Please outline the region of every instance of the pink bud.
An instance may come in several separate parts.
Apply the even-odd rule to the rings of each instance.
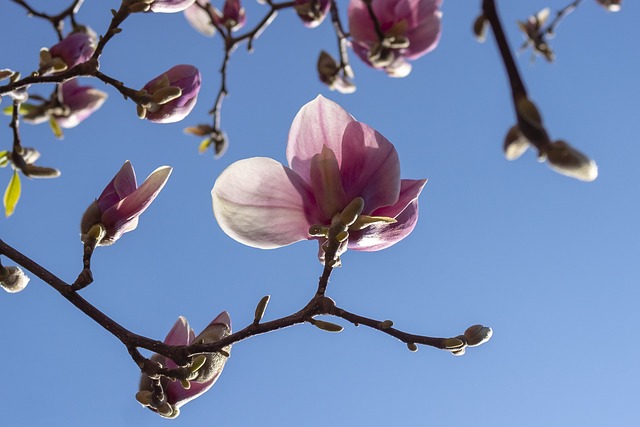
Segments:
[[[67,66],[67,68],[71,68],[76,65],[87,61],[93,53],[95,48],[94,39],[93,35],[83,31],[80,31],[71,33],[58,43],[53,46],[49,49],[52,58],[59,57]]]
[[[97,243],[97,245],[110,245],[120,238],[122,234],[134,230],[137,226],[139,217],[153,201],[164,186],[172,170],[170,166],[164,166],[157,169],[148,177],[141,186],[137,187],[135,172],[130,162],[128,160],[103,191],[96,201],[91,204],[84,214],[81,223],[82,241],[86,241],[88,234],[94,226],[98,225],[104,227],[105,233]]]
[[[106,93],[94,88],[90,86],[80,86],[75,78],[62,84],[61,89],[62,97],[62,101],[67,110],[64,115],[57,115],[53,117],[59,125],[64,128],[71,128],[76,126],[88,117],[95,111],[101,107],[107,97]]]
[[[166,72],[147,83],[143,88],[151,95],[167,87],[178,87],[181,91],[181,95],[175,99],[161,105],[154,105],[149,108],[145,118],[152,122],[161,123],[171,123],[179,121],[185,118],[191,111],[196,103],[201,84],[201,77],[197,68],[190,65],[177,65]]]
[[[225,27],[232,31],[236,31],[240,29],[245,25],[246,19],[245,9],[241,5],[240,0],[226,0],[224,4],[222,13],[216,9],[215,12],[214,19],[218,25]]]

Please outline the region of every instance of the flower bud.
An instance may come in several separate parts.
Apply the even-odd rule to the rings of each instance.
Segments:
[[[228,28],[231,31],[236,31],[240,29],[245,25],[246,17],[245,9],[241,5],[240,0],[226,0],[223,7],[223,11],[214,10],[214,19],[218,25]]]
[[[483,325],[473,325],[467,329],[464,333],[464,338],[466,338],[467,344],[469,347],[473,347],[478,346],[488,341],[491,337],[493,333],[492,329],[488,327],[484,327]]]
[[[61,99],[65,107],[64,114],[54,114],[53,117],[59,126],[66,128],[73,128],[79,124],[100,108],[107,98],[107,94],[90,86],[80,86],[76,78],[61,84]]]
[[[548,163],[551,168],[564,175],[588,182],[594,181],[598,175],[598,169],[596,163],[580,152],[572,147],[565,141],[559,140],[550,144],[546,151],[546,156]]]
[[[514,125],[508,132],[505,138],[503,146],[504,155],[507,160],[514,160],[520,157],[527,149],[530,145],[529,142],[520,132],[518,125]]]
[[[314,28],[320,25],[327,15],[331,6],[331,0],[294,0],[294,7],[296,12],[301,19],[304,25],[310,28]]]
[[[152,102],[148,105],[143,105],[146,111],[143,117],[152,122],[161,123],[171,123],[179,121],[185,118],[191,111],[195,105],[201,84],[201,77],[198,69],[190,65],[177,65],[166,72],[147,83],[142,90],[147,92],[151,96],[153,101],[156,93],[162,94],[161,101],[165,101],[164,93],[168,88],[173,87],[177,88],[182,92],[179,96],[161,104],[157,102]],[[172,95],[178,92],[176,89],[169,89]],[[141,115],[139,110],[138,114]]]
[[[95,47],[95,36],[92,30],[86,27],[71,33],[58,43],[53,46],[47,51],[46,49],[41,51],[41,57],[40,66],[41,72],[59,72],[73,67],[88,60],[93,54]]]
[[[475,37],[477,41],[481,43],[485,41],[486,37],[487,20],[484,14],[480,14],[474,22],[473,27],[473,32]]]
[[[27,285],[30,279],[25,274],[19,267],[13,266],[7,267],[0,267],[0,286],[6,291],[10,293],[16,293],[22,291]]]

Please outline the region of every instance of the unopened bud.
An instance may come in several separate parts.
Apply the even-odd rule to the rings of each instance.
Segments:
[[[475,37],[478,42],[484,42],[486,38],[486,33],[487,21],[485,16],[482,14],[475,19],[473,26],[473,32]]]
[[[464,348],[465,345],[463,341],[457,338],[448,338],[444,340],[444,345],[447,350],[456,350],[462,348]]]
[[[152,397],[153,395],[151,391],[147,390],[142,390],[138,392],[137,392],[135,396],[136,400],[142,405],[146,407],[146,406],[150,406],[152,402]]]
[[[468,347],[473,347],[478,346],[488,341],[491,337],[493,333],[492,329],[488,327],[484,327],[483,325],[473,325],[464,332],[464,336],[466,339]]]
[[[37,166],[32,164],[28,164],[22,168],[22,172],[27,176],[31,178],[54,178],[60,176],[61,172],[55,168],[43,167]]]
[[[514,125],[508,132],[505,138],[503,146],[504,155],[507,160],[514,160],[520,157],[527,149],[530,145],[528,141],[520,132],[518,125]]]
[[[339,325],[333,323],[320,320],[312,319],[311,323],[318,328],[328,332],[337,333],[342,331],[343,327]]]
[[[139,104],[137,104],[136,107],[137,116],[141,119],[145,119],[147,112],[146,108],[143,106]]]
[[[13,266],[7,267],[0,267],[0,286],[6,291],[10,293],[16,293],[22,291],[27,285],[30,279],[25,274],[19,267]]]
[[[598,169],[596,163],[564,141],[559,140],[550,144],[546,151],[546,155],[548,163],[551,168],[564,175],[575,178],[582,181],[590,182],[595,180],[598,175]]]
[[[451,354],[453,354],[455,356],[461,356],[465,354],[465,349],[463,346],[462,348],[455,350],[450,350]]]
[[[522,97],[517,101],[516,106],[517,111],[520,116],[524,119],[531,125],[538,127],[542,127],[542,119],[540,114],[535,104],[525,97]]]
[[[416,344],[412,342],[408,343],[407,344],[407,348],[412,352],[417,352],[418,350],[418,348]]]
[[[270,295],[265,295],[259,302],[256,308],[254,318],[254,323],[257,324],[263,317],[270,299]]]
[[[0,71],[0,81],[4,79],[13,75],[13,71],[9,69],[3,69],[1,70]]]
[[[382,322],[380,322],[379,327],[381,329],[388,329],[392,327],[393,326],[393,322],[390,320],[386,320]]]

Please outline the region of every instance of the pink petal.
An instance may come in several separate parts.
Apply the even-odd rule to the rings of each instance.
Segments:
[[[184,14],[186,19],[191,26],[197,31],[202,34],[206,36],[211,37],[215,35],[216,30],[211,22],[211,18],[208,13],[204,10],[197,4],[194,4],[184,10]]]
[[[336,103],[320,96],[302,107],[294,119],[289,134],[286,154],[289,165],[306,183],[311,184],[310,173],[310,165],[312,157],[321,152],[324,144],[335,153],[339,164],[341,164],[342,151],[341,147],[343,134],[347,125],[356,120]]]
[[[137,187],[135,173],[131,164],[128,160],[121,168],[116,175],[105,188],[97,200],[98,206],[101,212],[103,213],[117,204],[125,197],[133,192]]]
[[[364,2],[360,0],[350,0],[348,8],[349,29],[352,36],[353,40],[373,42],[377,40],[377,36],[373,24],[366,6]],[[378,2],[374,2],[375,5]]]
[[[178,346],[181,345],[189,345],[195,336],[194,331],[190,327],[186,317],[180,316],[175,323],[172,328],[167,335],[164,341],[165,344]]]
[[[307,239],[310,225],[315,224],[321,216],[310,188],[294,171],[269,158],[257,157],[238,161],[228,167],[217,179],[212,190],[213,208],[216,219],[223,231],[238,242],[257,248],[268,249],[285,246],[298,241]]]
[[[404,57],[411,60],[416,59],[431,51],[437,47],[441,34],[441,12],[437,11],[432,14],[428,15],[424,21],[421,24],[407,32],[407,36],[410,41],[410,45],[403,54]]]
[[[343,185],[347,192],[347,202],[359,196],[364,198],[365,202],[364,214],[369,213],[380,207],[392,205],[397,202],[400,189],[400,164],[397,153],[393,145],[382,135],[367,125],[359,122],[351,122],[346,128],[342,141],[342,156],[341,173]]]
[[[418,219],[418,196],[427,180],[402,180],[402,187],[399,201],[395,206],[383,208],[376,210],[372,215],[379,216],[387,216],[395,218],[397,222],[393,224],[385,225],[375,225],[358,232],[352,232],[349,241],[349,248],[354,250],[367,251],[376,251],[381,250],[393,245],[403,239],[413,231]]]
[[[316,200],[328,223],[333,216],[338,213],[345,207],[348,202],[342,182],[339,166],[334,152],[325,145],[320,153],[313,156],[311,163],[310,176],[313,190]]]
[[[103,222],[108,229],[118,229],[124,224],[132,220],[144,212],[164,186],[172,170],[170,166],[164,166],[155,170],[145,181],[141,186],[132,193],[124,198],[121,202],[104,212],[102,218]],[[125,230],[118,230],[120,235]]]

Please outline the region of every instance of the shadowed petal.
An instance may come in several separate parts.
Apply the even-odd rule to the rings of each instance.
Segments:
[[[174,325],[165,338],[164,343],[170,345],[189,345],[195,336],[194,331],[190,327],[187,319],[182,316],[180,316]]]
[[[358,122],[352,122],[346,127],[342,142],[342,155],[341,174],[344,187],[347,192],[348,201],[359,196],[365,199],[365,213],[371,212],[379,207],[393,205],[398,201],[398,195],[400,188],[400,164],[397,153],[394,147],[384,136],[365,124]]]
[[[413,231],[418,219],[418,196],[427,180],[402,180],[402,187],[399,201],[396,205],[379,209],[372,214],[378,216],[388,216],[396,219],[397,223],[386,225],[373,225],[361,231],[352,232],[349,241],[349,248],[354,250],[367,251],[376,251],[384,249],[400,241]]]
[[[137,187],[136,179],[134,170],[130,162],[126,161],[116,175],[106,187],[98,198],[98,205],[101,212],[105,212],[110,208],[115,205],[123,198],[132,193]]]
[[[290,167],[309,184],[311,183],[310,176],[310,163],[314,155],[321,152],[324,145],[331,149],[336,156],[339,164],[341,164],[342,151],[341,147],[343,134],[347,125],[356,120],[336,103],[319,95],[312,101],[303,106],[294,119],[290,129],[286,154]]]
[[[213,210],[218,223],[225,233],[239,242],[256,248],[269,249],[284,246],[308,238],[308,230],[314,219],[319,217],[319,210],[310,188],[295,172],[272,159],[257,157],[239,161],[228,167],[217,179],[212,190]]]
[[[407,33],[407,36],[411,41],[410,45],[403,54],[404,57],[411,60],[416,59],[430,52],[437,47],[441,34],[441,12],[437,12],[427,16],[421,24]]]

